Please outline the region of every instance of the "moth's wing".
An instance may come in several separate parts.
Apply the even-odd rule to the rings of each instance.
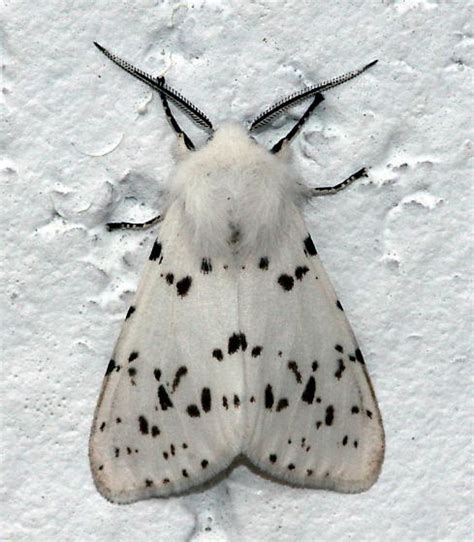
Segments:
[[[363,358],[341,305],[327,277],[299,212],[295,210],[292,225],[278,251],[272,257],[262,254],[242,272],[239,292],[241,323],[249,344],[245,357],[247,394],[246,413],[247,420],[245,454],[260,469],[274,477],[299,485],[325,488],[343,492],[356,492],[368,489],[376,480],[380,471],[384,452],[384,433],[380,413]]]
[[[90,462],[95,483],[99,491],[110,501],[122,503],[184,491],[207,480],[227,466],[240,451],[242,438],[242,416],[240,402],[243,386],[243,352],[239,346],[236,279],[221,263],[191,258],[193,250],[182,226],[184,222],[179,209],[171,208],[168,212],[145,268],[136,297],[128,312],[111,361],[108,366],[96,411],[90,439]]]

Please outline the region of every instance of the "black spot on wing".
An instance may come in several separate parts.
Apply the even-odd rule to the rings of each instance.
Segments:
[[[208,274],[212,272],[212,263],[210,258],[203,258],[201,264],[201,272],[204,274]]]
[[[170,398],[168,393],[163,385],[160,385],[158,389],[158,397],[161,409],[165,411],[169,408],[173,408],[173,404]]]
[[[222,401],[223,406],[227,411],[229,407],[228,403],[228,400],[226,396],[223,396]]]
[[[309,268],[305,266],[298,266],[295,270],[295,276],[297,280],[302,281],[302,280],[304,276],[309,270]]]
[[[342,441],[342,445],[345,446],[346,446],[348,441],[348,437],[349,436],[345,435]]]
[[[294,285],[294,280],[292,276],[286,274],[282,274],[278,279],[278,282],[284,291],[291,291]]]
[[[312,362],[312,371],[315,372],[318,368],[318,363],[316,360]]]
[[[175,376],[172,385],[172,391],[174,392],[178,387],[182,378],[187,374],[188,370],[186,366],[183,366],[179,367],[175,374]]]
[[[338,368],[334,374],[337,379],[340,380],[345,369],[345,365],[342,359],[338,359]]]
[[[289,406],[289,403],[287,398],[281,398],[278,402],[276,409],[277,412],[279,412],[282,410],[283,410]]]
[[[210,411],[211,409],[211,393],[209,388],[203,388],[201,394],[201,402],[202,410],[206,413]]]
[[[264,396],[264,400],[265,408],[270,409],[271,409],[274,403],[274,397],[272,387],[269,383],[265,389]]]
[[[162,244],[157,241],[155,241],[151,252],[149,258],[149,260],[155,261],[160,257],[162,250]]]
[[[134,351],[130,353],[128,360],[129,363],[133,362],[133,361],[139,357],[139,353],[135,351]]]
[[[355,355],[358,362],[362,364],[365,364],[365,362],[362,354],[359,348],[358,347],[355,351]]]
[[[160,432],[159,428],[155,425],[153,425],[151,429],[151,433],[154,438],[160,434]]]
[[[240,399],[238,395],[236,394],[234,394],[233,399],[234,407],[237,408],[240,406]]]
[[[202,469],[206,469],[209,463],[208,460],[204,459],[201,461],[201,465]]]
[[[369,418],[372,419],[373,414],[372,413],[370,410],[366,410],[366,413]]]
[[[137,372],[135,368],[133,367],[129,367],[128,369],[128,373],[130,377],[131,377],[135,376]]]
[[[105,376],[108,376],[115,368],[116,367],[115,362],[112,358],[111,360],[110,360],[105,373]]]
[[[260,356],[263,349],[263,347],[261,346],[254,346],[251,352],[252,357],[254,357],[255,358]]]
[[[336,305],[337,306],[339,310],[344,311],[343,307],[342,306],[342,305],[339,300],[337,300]]]
[[[139,425],[139,429],[142,434],[144,434],[144,435],[149,433],[149,428],[147,419],[142,415],[138,418]]]
[[[187,276],[180,280],[176,283],[177,293],[180,297],[184,297],[187,295],[192,283],[192,278],[189,276]]]
[[[308,380],[302,395],[301,399],[307,403],[312,404],[313,402],[316,390],[316,382],[314,377],[310,376]]]
[[[200,417],[200,412],[197,406],[198,405],[192,404],[188,406],[186,410],[188,415],[191,417]]]
[[[360,410],[358,406],[353,406],[351,409],[351,413],[354,414],[358,414]]]
[[[336,344],[334,348],[335,348],[335,350],[342,353],[344,350],[342,346],[338,344]]]
[[[308,235],[304,240],[305,253],[306,253],[311,256],[313,256],[317,255],[317,251],[315,246],[310,235],[308,233]]]
[[[259,262],[259,268],[262,270],[268,270],[269,264],[269,259],[266,257],[262,257]]]
[[[277,460],[277,455],[275,454],[270,454],[269,457],[269,461],[274,464]]]
[[[160,369],[154,369],[154,376],[157,381],[160,381],[161,377],[161,373]]]
[[[331,405],[329,405],[326,409],[325,419],[325,423],[327,426],[331,426],[333,424],[334,418],[334,407]]]
[[[135,307],[134,306],[130,306],[127,312],[125,319],[126,319],[130,318],[135,311]]]
[[[243,351],[245,351],[247,347],[247,343],[245,335],[241,331],[239,334],[235,333],[229,338],[228,343],[228,354],[231,355],[235,353],[240,349]]]
[[[223,353],[221,349],[216,348],[216,349],[213,350],[212,355],[213,357],[219,361],[222,361],[223,359]]]
[[[165,277],[165,279],[168,285],[172,285],[174,281],[174,277],[173,273],[167,273]]]
[[[289,361],[288,364],[288,368],[294,375],[297,383],[302,383],[302,376],[298,368],[296,361]]]

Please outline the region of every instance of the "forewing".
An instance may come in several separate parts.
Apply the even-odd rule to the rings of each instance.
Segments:
[[[246,409],[246,436],[245,453],[254,464],[274,477],[299,485],[332,489],[344,492],[362,491],[371,486],[379,474],[384,454],[384,435],[380,414],[363,358],[341,305],[320,262],[316,249],[299,213],[295,208],[292,224],[281,245],[273,255],[261,254],[246,266],[240,278],[239,293],[241,326],[246,334],[249,347],[245,355]]]
[[[243,386],[243,351],[238,328],[236,276],[220,262],[190,256],[194,251],[186,234],[180,209],[170,208],[154,245],[135,299],[128,312],[111,361],[108,366],[94,419],[90,442],[90,458],[93,477],[99,491],[111,501],[124,503],[186,490],[205,481],[226,467],[241,449],[242,419],[240,402]]]

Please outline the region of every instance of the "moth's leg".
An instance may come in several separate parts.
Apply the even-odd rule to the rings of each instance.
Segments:
[[[318,196],[331,195],[336,193],[342,190],[350,185],[359,178],[368,176],[366,168],[362,168],[340,183],[330,187],[312,188],[308,190],[308,196],[313,197]]]
[[[292,139],[296,136],[302,127],[306,122],[315,108],[324,100],[323,94],[317,93],[309,106],[302,116],[288,133],[288,134],[278,141],[271,149],[271,153],[278,153],[284,145],[286,145],[290,143]]]
[[[182,129],[176,120],[169,106],[168,101],[164,93],[158,91],[162,102],[165,113],[170,124],[176,133],[179,139],[183,141],[185,145],[188,150],[195,150],[195,147],[192,141]],[[165,80],[163,76],[156,79],[159,83],[164,84]]]
[[[145,222],[141,223],[131,223],[127,222],[107,223],[106,225],[108,231],[111,231],[119,229],[126,229],[143,230],[153,226],[161,221],[162,217],[159,215]]]

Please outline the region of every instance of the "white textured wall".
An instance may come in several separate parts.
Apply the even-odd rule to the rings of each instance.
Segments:
[[[200,1],[53,1],[2,3],[2,76],[0,149],[3,268],[7,299],[2,304],[2,469],[3,487],[1,540],[130,541],[467,540],[472,518],[470,443],[473,407],[469,365],[471,318],[468,281],[472,214],[470,151],[472,91],[472,44],[469,2],[408,1]],[[318,200],[307,212],[310,229],[365,353],[383,413],[387,437],[386,461],[379,482],[366,494],[346,495],[285,487],[262,479],[240,466],[215,487],[184,497],[149,501],[121,507],[107,503],[93,488],[87,460],[88,432],[103,373],[154,233],[105,233],[106,220],[150,218],[159,208],[159,189],[171,170],[173,135],[166,122],[157,96],[113,65],[92,46],[93,39],[154,74],[167,73],[168,80],[215,119],[248,119],[281,95],[380,58],[378,65],[356,81],[332,91],[294,144],[297,164],[307,182],[322,185],[339,181],[362,165],[372,165],[371,177],[335,197]]]

